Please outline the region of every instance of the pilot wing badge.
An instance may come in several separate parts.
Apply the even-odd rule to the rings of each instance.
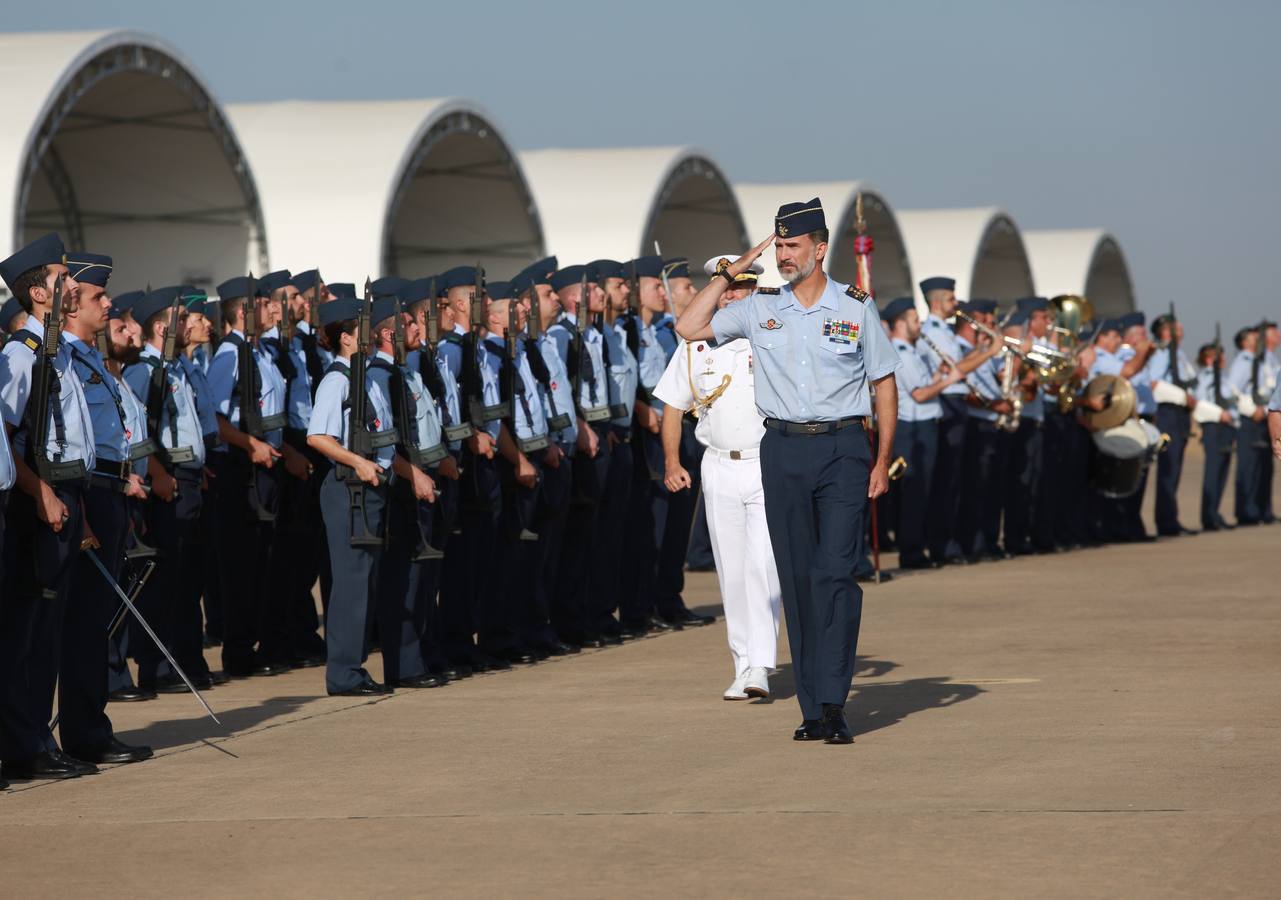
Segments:
[[[763,330],[771,331],[778,330],[783,328],[783,323],[777,319],[771,317],[765,321],[758,324]]]

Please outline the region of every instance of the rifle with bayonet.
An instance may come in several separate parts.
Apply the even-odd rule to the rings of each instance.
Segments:
[[[588,320],[592,316],[589,299],[587,275],[585,271],[580,280],[578,299],[575,305],[576,329],[571,355],[575,358],[572,373],[574,397],[581,418],[588,423],[604,422],[610,418],[607,392],[605,403],[589,407],[583,405],[581,387],[584,371],[593,372],[589,377],[589,392],[594,381],[594,367],[587,346],[587,330],[595,326]],[[592,397],[592,402],[598,402],[598,397]],[[605,371],[605,378],[609,379],[609,372]],[[600,388],[608,390],[603,384]]]
[[[523,439],[518,437],[516,418],[518,414],[524,414],[532,433],[533,428],[532,408],[526,395],[525,383],[519,373],[519,343],[521,331],[519,325],[519,301],[513,298],[508,300],[508,325],[505,337],[506,351],[507,398],[512,411],[511,418],[511,434],[522,453],[528,454],[546,448],[550,442],[547,433],[536,435]],[[526,359],[532,372],[534,365],[527,345]],[[532,352],[537,355],[538,351],[535,346]]]
[[[363,301],[358,318],[357,347],[348,362],[348,448],[352,453],[369,460],[375,459],[376,450],[395,442],[398,436],[394,430],[375,434],[370,427],[374,422],[367,390],[367,362],[373,301],[371,281],[367,278]],[[382,546],[384,536],[370,529],[366,513],[365,498],[366,485],[354,469],[339,463],[335,468],[335,476],[344,481],[348,489],[349,500],[350,546]],[[379,474],[379,484],[386,484],[386,472]]]
[[[44,335],[33,366],[31,388],[26,409],[28,436],[26,456],[29,463],[43,481],[50,484],[58,482],[83,479],[86,473],[85,463],[80,460],[65,462],[48,459],[51,404],[60,403],[61,382],[54,366],[60,346],[64,275],[60,274],[55,279],[50,312],[44,318]],[[60,446],[66,444],[60,418],[56,424],[55,437]]]
[[[1257,334],[1251,367],[1250,383],[1251,387],[1251,397],[1257,407],[1265,404],[1270,399],[1261,392],[1261,366],[1265,352],[1265,339],[1267,324],[1266,319],[1262,319],[1257,327]]]
[[[1215,405],[1222,407],[1225,405],[1222,390],[1221,365],[1224,351],[1221,338],[1221,324],[1216,321],[1215,340],[1214,338],[1215,356],[1213,362],[1212,380],[1214,393],[1213,398]]]
[[[440,337],[436,290],[436,279],[434,275],[430,282],[429,294],[425,310],[425,342],[419,358],[419,372],[425,385],[436,400],[442,413],[445,439],[451,442],[466,439],[475,432],[468,419],[465,402],[459,403],[461,421],[452,421],[445,384],[439,369],[436,355]]]
[[[490,422],[510,416],[510,405],[501,401],[492,405],[486,405],[484,401],[481,354],[482,336],[486,323],[485,284],[485,272],[478,262],[475,268],[475,278],[473,296],[470,309],[470,332],[464,337],[463,346],[462,373],[464,381],[464,392],[470,419],[474,427],[479,428]]]
[[[256,281],[250,272],[244,307],[244,339],[236,343],[237,357],[237,382],[232,391],[238,398],[240,413],[239,430],[256,439],[264,439],[269,423],[272,428],[284,426],[283,416],[272,416],[268,419],[262,416],[259,401],[261,390],[261,377],[255,357],[255,347],[258,338],[256,315]],[[256,520],[262,522],[274,522],[276,515],[262,504],[258,480],[258,467],[250,461],[248,489],[249,502]]]
[[[177,349],[176,343],[179,326],[182,296],[180,290],[171,305],[160,361],[145,356],[152,367],[145,406],[149,438],[155,441],[154,451],[163,462],[173,465],[192,461],[196,458],[194,448],[178,446],[178,408],[173,394],[168,385],[168,371],[176,359]],[[169,429],[172,447],[165,447],[160,439],[162,412],[167,407],[169,412]]]
[[[1183,380],[1180,368],[1179,353],[1179,343],[1176,326],[1175,309],[1173,302],[1171,302],[1169,312],[1169,334],[1168,338],[1169,366],[1169,381],[1177,387],[1186,389],[1189,385]]]
[[[629,269],[629,314],[624,326],[627,334],[627,345],[637,365],[637,377],[636,400],[646,404],[652,404],[653,400],[652,393],[639,378],[641,354],[641,331],[644,327],[643,306],[641,299],[640,278],[635,259],[628,263]]]
[[[541,330],[541,306],[536,283],[529,286],[530,300],[530,309],[527,320],[524,340],[526,354],[532,374],[543,390],[548,409],[547,424],[549,432],[557,432],[572,426],[572,420],[568,412],[559,412],[551,384],[550,372],[540,350]]]

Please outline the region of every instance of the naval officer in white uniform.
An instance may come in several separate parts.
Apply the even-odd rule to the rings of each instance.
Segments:
[[[669,407],[688,411],[698,418],[695,437],[706,449],[701,463],[702,489],[717,574],[722,595],[735,678],[723,695],[725,700],[769,697],[768,673],[776,667],[781,591],[766,519],[758,449],[765,430],[755,402],[751,343],[741,337],[718,347],[707,341],[681,342],[653,393]],[[691,478],[679,461],[680,417],[669,415],[662,421],[666,487],[672,492],[691,488]],[[719,299],[721,308],[754,292],[762,266],[754,262]],[[732,264],[738,256],[729,255],[708,260],[706,273],[713,276],[722,260]]]

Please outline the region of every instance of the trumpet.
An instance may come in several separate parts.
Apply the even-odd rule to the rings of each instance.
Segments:
[[[891,463],[888,469],[888,477],[890,481],[896,481],[901,479],[905,475],[909,465],[903,456],[897,456]]]
[[[1042,378],[1048,380],[1051,372],[1066,364],[1072,363],[1074,357],[1056,348],[1034,345],[1025,353],[1022,348],[1023,340],[1006,335],[979,321],[964,311],[957,309],[956,313],[968,322],[977,330],[989,336],[992,340],[1002,343],[1004,351],[1016,355],[1023,361],[1036,367]]]

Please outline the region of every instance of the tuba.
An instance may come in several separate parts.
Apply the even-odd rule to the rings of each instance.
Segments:
[[[1082,327],[1094,319],[1094,311],[1090,302],[1082,296],[1071,294],[1055,296],[1050,302],[1055,312],[1055,322],[1051,330],[1059,337],[1059,347],[1064,353],[1064,359],[1056,361],[1053,366],[1039,370],[1041,381],[1052,393],[1058,392],[1058,409],[1063,413],[1071,412],[1075,404],[1075,396],[1079,386],[1074,376],[1077,355],[1081,349],[1078,336]]]

